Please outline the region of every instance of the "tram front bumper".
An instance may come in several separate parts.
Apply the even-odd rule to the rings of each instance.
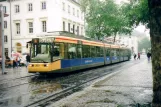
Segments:
[[[30,73],[43,72],[50,72],[51,70],[51,64],[49,63],[30,63],[28,67],[28,72]]]

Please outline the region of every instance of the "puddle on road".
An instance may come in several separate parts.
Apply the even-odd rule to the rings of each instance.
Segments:
[[[32,90],[32,94],[36,94],[49,93],[59,90],[62,90],[62,88],[61,84],[55,84],[57,83],[50,85],[39,88],[41,89],[37,89],[33,91]]]

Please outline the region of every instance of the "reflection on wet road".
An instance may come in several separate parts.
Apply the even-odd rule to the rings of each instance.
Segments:
[[[38,100],[46,97],[51,95],[52,94],[57,93],[69,87],[77,85],[85,81],[87,81],[99,75],[107,75],[107,72],[113,72],[121,69],[121,67],[126,67],[126,65],[131,65],[134,63],[130,62],[123,62],[125,63],[121,63],[113,65],[103,67],[99,68],[85,70],[80,72],[69,74],[51,74],[47,76],[34,74],[34,76],[30,74],[26,73],[26,68],[19,68],[19,70],[14,70],[12,71],[17,73],[17,76],[12,76],[15,74],[14,73],[6,75],[6,78],[1,75],[0,76],[4,80],[0,81],[0,106],[3,107],[14,107],[12,106],[18,107],[22,107],[27,105]],[[22,74],[24,73],[25,75],[18,77],[18,71],[21,75]],[[9,75],[13,78],[8,79],[7,75]]]

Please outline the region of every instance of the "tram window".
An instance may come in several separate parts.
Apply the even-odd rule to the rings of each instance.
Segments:
[[[60,43],[55,43],[54,46],[53,52],[53,56],[59,56],[60,54]]]
[[[82,45],[77,45],[77,58],[82,58]]]
[[[110,56],[110,49],[108,48],[106,48],[106,56]]]
[[[64,43],[60,43],[59,51],[60,55],[59,56],[64,59],[65,55],[64,47]]]
[[[120,56],[120,52],[119,49],[116,49],[116,55],[119,56]]]
[[[124,50],[121,50],[121,56],[124,56]]]
[[[35,57],[37,53],[37,45],[33,44],[33,46],[31,46],[31,57]]]
[[[111,49],[111,56],[117,56],[116,51],[116,49]]]
[[[71,59],[77,58],[76,49],[76,44],[68,44],[68,58]]]
[[[100,57],[104,57],[103,51],[103,47],[100,47]]]
[[[96,47],[96,57],[100,57],[100,47]]]
[[[94,46],[90,46],[91,55],[89,56],[93,57],[96,57],[96,47]]]
[[[124,50],[120,49],[119,50],[119,56],[122,57],[123,56],[122,51]]]
[[[64,58],[67,59],[68,59],[68,44],[66,43],[64,43]]]
[[[87,58],[90,57],[90,46],[86,45],[83,45],[83,58]]]

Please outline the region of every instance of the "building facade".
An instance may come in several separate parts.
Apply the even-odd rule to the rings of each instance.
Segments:
[[[36,37],[37,34],[41,34],[46,32],[61,31],[66,31],[74,33],[79,36],[80,35],[85,35],[84,28],[84,13],[82,12],[80,7],[79,0],[9,0],[11,1],[6,1],[0,2],[4,7],[4,11],[10,16],[4,18],[4,25],[5,31],[4,29],[5,41],[5,49],[6,53],[10,56],[12,51],[23,53],[28,53],[30,48],[26,47],[27,43],[27,42],[31,41],[32,38]]]

